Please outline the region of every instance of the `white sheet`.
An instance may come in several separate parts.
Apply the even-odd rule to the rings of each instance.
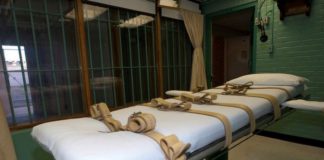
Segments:
[[[48,150],[52,152],[56,160],[104,160],[108,159],[119,160],[126,160],[130,159],[135,160],[161,160],[165,158],[157,143],[146,136],[125,131],[112,133],[105,133],[109,131],[102,122],[94,120],[90,118],[80,118],[74,119],[51,122],[39,125],[33,128],[32,135],[41,145],[46,146]],[[224,128],[222,124],[218,119],[211,117],[182,112],[160,111],[152,108],[141,106],[135,106],[112,112],[113,116],[125,125],[129,115],[139,111],[154,114],[157,120],[157,125],[156,130],[165,135],[176,134],[180,140],[191,144],[189,152],[194,151],[220,138],[224,137]],[[229,119],[232,125],[233,131],[237,130],[248,124],[248,116],[244,111],[239,109],[219,106],[217,107],[209,105],[193,105],[193,109],[197,109],[218,112],[226,115]],[[259,98],[236,96],[229,96],[223,95],[218,97],[218,100],[225,102],[236,102],[248,105],[253,111],[257,118],[271,112],[272,108],[270,104],[267,100]],[[255,92],[261,93],[265,92],[274,96],[283,101],[284,97],[283,91],[271,90],[255,90]],[[288,90],[294,91],[293,87],[287,87]],[[169,101],[176,101],[173,98]],[[213,90],[205,90],[208,91],[215,91]]]

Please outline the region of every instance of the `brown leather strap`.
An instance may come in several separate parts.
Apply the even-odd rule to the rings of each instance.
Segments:
[[[216,105],[228,107],[238,108],[243,110],[248,114],[250,123],[250,132],[252,133],[255,131],[256,127],[256,122],[255,117],[253,113],[252,109],[247,106],[243,104],[233,103],[225,103],[215,102],[213,101],[217,99],[217,94],[214,94],[206,93],[202,96],[197,96],[193,94],[192,94],[185,93],[180,96],[180,98],[175,98],[184,101],[188,101],[194,103],[203,104]]]
[[[215,112],[205,111],[193,109],[189,109],[185,110],[181,110],[183,111],[195,114],[205,115],[206,116],[210,116],[218,119],[223,123],[225,132],[225,143],[224,148],[228,147],[231,144],[232,140],[232,131],[231,124],[227,117],[222,114]],[[141,105],[154,108],[156,108],[158,109],[156,104],[153,104],[152,106],[152,102],[159,101],[161,105],[164,104],[168,104],[168,102],[161,102],[166,100],[160,98],[157,100],[152,99],[151,103],[145,103]],[[176,110],[170,109],[170,111],[178,111]],[[180,104],[182,104],[181,102]]]
[[[262,98],[268,100],[272,105],[274,112],[274,120],[276,120],[280,118],[281,116],[281,110],[279,102],[277,100],[274,96],[266,94],[256,93],[247,93],[247,91],[253,84],[253,82],[249,82],[247,83],[242,85],[238,84],[226,84],[224,88],[223,87],[224,91],[222,94],[228,95],[243,96],[253,97]],[[277,89],[277,87],[269,87],[271,88],[266,88],[269,89]],[[285,89],[286,94],[290,92],[286,90]],[[284,89],[281,88],[281,90],[285,90]],[[290,94],[287,95],[290,96]],[[265,90],[265,87],[264,88]]]
[[[185,151],[190,148],[190,144],[185,144],[180,141],[175,135],[172,135],[164,137],[160,140],[160,145],[166,156],[168,160],[186,160],[186,158]]]
[[[144,105],[159,109],[160,110],[166,110],[181,111],[185,111],[191,108],[191,104],[189,103],[180,103],[182,104],[168,102],[161,98],[156,98],[152,99],[150,103],[147,103]]]
[[[246,91],[250,90],[265,89],[275,89],[283,91],[287,94],[288,98],[289,99],[293,98],[291,94],[290,95],[290,91],[284,88],[271,86],[272,87],[268,86],[270,87],[257,87],[249,86],[246,90]],[[225,87],[215,87],[215,89],[223,89],[224,91]]]
[[[145,133],[151,131],[155,129],[156,123],[155,117],[151,114],[143,113],[139,112],[134,114],[128,118],[128,122],[126,126],[122,128],[125,128],[125,130],[126,130],[138,133]]]
[[[128,122],[126,126],[122,126],[120,122],[112,117],[108,107],[105,103],[101,103],[91,106],[91,114],[93,118],[98,119],[102,119],[108,128],[113,132],[125,130],[126,131],[130,131],[136,133],[140,133],[151,138],[159,144],[167,160],[186,160],[185,152],[190,148],[190,144],[186,144],[180,141],[175,135],[165,136],[158,132],[154,130],[156,125],[156,121],[155,117],[151,114],[138,112],[133,114],[128,118]]]
[[[256,119],[253,112],[251,108],[243,104],[233,103],[226,103],[218,102],[214,102],[211,104],[216,105],[228,107],[238,108],[243,110],[248,114],[250,125],[250,133],[253,133],[255,131],[256,127]]]
[[[250,87],[249,90],[264,89],[277,89],[283,91],[287,94],[288,98],[289,99],[293,98],[289,91],[287,89],[279,87]]]
[[[268,100],[272,105],[274,113],[274,120],[276,120],[280,118],[281,116],[281,110],[280,105],[276,98],[274,96],[265,94],[255,93],[247,93],[244,95],[243,96],[253,97],[262,98]]]
[[[100,118],[98,119],[102,119],[104,123],[110,130],[110,131],[114,132],[118,131],[123,130],[123,128],[120,122],[112,117],[112,116],[107,105],[104,103],[99,103],[95,105],[92,106],[97,106],[92,108],[94,110],[99,110],[97,111],[93,111],[95,114],[96,112],[100,113]]]
[[[224,126],[225,136],[225,141],[224,148],[227,148],[232,142],[232,129],[231,124],[228,118],[222,114],[215,112],[203,111],[201,110],[191,109],[187,111],[187,112],[191,113],[204,115],[214,117],[218,119],[222,122]]]

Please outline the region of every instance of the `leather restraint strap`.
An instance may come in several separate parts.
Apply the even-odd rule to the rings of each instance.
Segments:
[[[121,131],[130,131],[135,133],[139,133],[149,137],[155,141],[159,144],[167,160],[186,160],[187,158],[185,152],[190,148],[190,144],[186,144],[182,142],[174,135],[165,136],[158,132],[154,131],[156,125],[156,121],[155,117],[151,114],[138,112],[131,115],[128,119],[127,125],[123,127],[118,120],[113,119],[108,107],[105,103],[100,103],[95,105],[91,106],[91,110],[93,110],[91,113],[93,117],[99,118],[101,115],[101,118],[106,125],[112,132]]]
[[[178,139],[175,135],[164,136],[161,134],[155,131],[150,131],[143,134],[151,138],[157,142],[160,146],[164,153],[167,159],[168,160],[186,160],[187,158],[185,154],[185,151],[190,148],[190,144],[185,144]]]
[[[203,115],[213,117],[218,119],[223,123],[225,132],[225,143],[224,148],[227,148],[232,142],[232,131],[231,124],[227,117],[222,114],[215,112],[204,111],[200,110],[192,109],[189,106],[188,108],[188,103],[184,102],[180,103],[181,104],[173,103],[169,102],[161,98],[151,99],[151,103],[144,103],[143,105],[161,110],[160,108],[164,108],[162,110],[165,111],[181,111],[190,113]],[[160,106],[164,106],[165,104],[165,108]],[[183,109],[177,109],[179,108],[185,108]]]
[[[192,109],[188,110],[189,113],[199,114],[213,117],[214,117],[218,119],[223,123],[225,132],[225,141],[224,148],[226,148],[231,144],[233,139],[232,134],[232,129],[231,124],[228,118],[222,114],[214,112],[205,111]]]
[[[156,125],[156,121],[154,116],[151,114],[138,112],[133,114],[133,115],[129,117],[127,125],[125,126],[125,130],[137,133],[142,133],[147,136],[151,138],[157,142],[159,144],[165,155],[167,160],[186,160],[186,156],[185,153],[188,148],[189,150],[190,144],[185,144],[182,142],[174,135],[165,136],[158,132],[154,131]]]
[[[278,120],[281,116],[281,110],[280,105],[278,101],[274,96],[265,94],[253,93],[247,93],[242,96],[253,97],[262,98],[268,100],[272,105],[274,113],[274,120]]]
[[[281,110],[280,105],[276,98],[274,96],[265,94],[255,93],[249,93],[241,94],[237,94],[233,93],[235,94],[225,94],[227,95],[242,96],[251,97],[262,98],[268,100],[271,104],[273,108],[274,114],[274,120],[278,120],[281,116]]]
[[[243,104],[233,103],[227,103],[215,102],[214,100],[218,99],[216,94],[212,94],[206,93],[202,96],[198,96],[193,94],[184,93],[182,94],[181,94],[180,98],[177,98],[177,99],[188,102],[188,101],[193,103],[202,104],[215,105],[229,107],[238,108],[243,110],[248,114],[250,123],[250,133],[252,133],[255,131],[256,127],[256,122],[255,117],[251,108]],[[210,100],[207,100],[208,99]]]
[[[281,110],[280,105],[276,98],[274,96],[266,94],[256,93],[246,93],[253,84],[253,82],[247,82],[247,83],[240,85],[242,84],[226,84],[224,88],[223,87],[224,91],[222,94],[227,95],[243,96],[252,97],[262,98],[268,100],[272,105],[274,112],[274,120],[276,120],[280,118],[281,116]]]
[[[247,90],[265,89],[275,89],[283,91],[287,94],[288,98],[289,99],[293,98],[288,90],[284,88],[280,87],[269,86],[267,87],[253,87],[254,82],[250,81],[243,84],[226,83],[225,86],[226,87],[216,87],[216,89],[222,89],[226,91],[224,92],[245,93],[247,92]]]
[[[275,89],[283,91],[287,94],[288,98],[289,99],[293,98],[289,91],[287,89],[278,87],[251,87],[247,90],[251,90],[264,89]]]
[[[288,97],[288,99],[292,99],[293,98],[289,91],[287,89],[278,87],[252,87],[252,86],[246,89],[248,90],[245,91],[251,90],[266,89],[275,89],[280,90],[286,93]],[[214,89],[223,89],[224,91],[224,87],[217,87]]]

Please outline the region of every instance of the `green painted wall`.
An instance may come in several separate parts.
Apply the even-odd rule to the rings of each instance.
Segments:
[[[27,130],[22,130],[13,132],[12,135],[13,141],[15,148],[18,160],[54,160],[54,158],[48,153],[44,151],[36,141],[34,141],[30,134],[31,130],[32,129],[25,129]]]
[[[268,34],[269,38],[268,42],[262,44],[259,40],[259,36],[256,36],[255,69],[256,72],[279,72],[290,73],[306,77],[311,81],[309,85],[309,90],[312,99],[324,101],[324,0],[313,0],[312,7],[311,16],[306,18],[305,14],[286,17],[284,21],[280,21],[279,16],[280,13],[277,7],[277,3],[272,0],[266,0],[261,10],[261,16],[270,16],[270,23],[266,28],[266,33]],[[218,13],[225,13],[239,7],[258,1],[254,0],[207,0],[202,5],[202,10],[206,17],[212,16]],[[209,48],[212,46],[205,45],[206,58],[210,58],[211,51]],[[205,42],[209,40],[210,31],[207,30],[211,27],[206,26],[206,31]],[[261,0],[259,0],[257,6],[260,4]]]

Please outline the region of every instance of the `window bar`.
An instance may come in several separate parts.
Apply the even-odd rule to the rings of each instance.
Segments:
[[[178,69],[179,75],[178,73],[179,77],[179,89],[182,90],[183,90],[183,87],[182,82],[183,84],[182,77],[182,73],[181,71],[182,67],[180,67],[184,64],[181,63],[181,61],[183,57],[183,52],[181,51],[181,47],[177,47],[178,49],[178,62],[179,66]],[[177,23],[177,29],[178,45],[176,46],[180,46],[181,45],[180,40],[180,24],[182,22]]]
[[[87,26],[87,38],[88,36],[87,40],[89,53],[90,69],[91,67],[90,71],[91,69],[91,79],[95,78],[94,77],[94,72],[93,74],[94,70],[93,67],[92,52],[92,48],[90,38],[91,40],[90,30],[90,26],[88,21],[85,22]],[[93,97],[94,103],[97,103],[96,98],[96,93],[93,82],[92,84],[90,84],[92,88]]]
[[[105,70],[103,69],[104,67],[104,61],[102,47],[102,42],[101,27],[100,16],[97,17],[98,32],[99,38],[98,36],[99,40],[99,46],[101,65],[101,70],[100,68],[102,76],[105,77]],[[104,86],[103,92],[104,90],[104,100],[107,104],[108,103],[107,98],[106,89],[106,85],[104,82],[103,86]]]
[[[134,92],[134,86],[133,71],[132,56],[131,40],[130,30],[131,29],[127,28],[128,34],[129,54],[130,54],[129,56],[130,64],[131,70],[130,68],[131,72],[131,80],[132,88],[131,86],[132,90],[132,100],[133,104],[135,100],[134,97],[135,93]],[[127,19],[128,19],[130,18],[129,13],[128,11],[127,13]]]
[[[66,68],[69,69],[69,64],[67,54],[66,40],[65,31],[64,21],[61,21],[62,34],[63,46],[65,62]],[[72,96],[71,83],[70,72],[67,71],[66,73],[68,81],[69,98],[71,107],[71,114],[75,113],[74,112],[74,106]],[[62,6],[62,2],[63,1],[59,0],[59,5],[61,17],[61,19],[64,19]]]
[[[14,2],[11,2],[13,18],[15,34],[18,48],[20,62],[23,62],[22,57],[21,49],[20,40],[18,29],[16,15],[15,7],[13,3]],[[30,123],[31,121],[32,123],[32,118],[29,99],[27,88],[26,82],[25,71],[23,65],[23,63],[21,63],[21,69],[23,80],[24,88],[24,92],[26,100],[28,113]]]
[[[123,88],[123,103],[125,106],[126,102],[126,95],[125,91],[126,93],[125,86],[125,77],[124,73],[123,58],[123,53],[121,38],[121,29],[122,28],[118,27],[119,33],[119,37],[118,35],[119,39],[120,55],[121,59],[120,57],[121,63],[121,67],[120,67],[122,72],[123,86],[122,84]],[[118,7],[117,11],[118,13],[118,20],[120,20],[120,11]]]
[[[6,64],[4,56],[1,58],[4,70],[3,72],[5,77],[6,88],[8,95],[10,107],[11,114],[12,116],[12,120],[13,124],[16,124],[16,119],[13,105],[12,100],[10,86],[9,80],[9,76],[7,70]],[[4,53],[2,53],[1,54],[2,50],[1,48],[0,51],[0,56],[4,55]]]
[[[169,33],[168,24],[168,20],[166,20],[165,23],[166,27],[165,32],[166,30],[165,34],[166,32],[166,43],[165,41],[166,45],[166,50],[165,48],[166,52],[165,50],[166,55],[167,59],[166,57],[167,65],[166,67],[167,71],[167,81],[168,79],[167,84],[167,90],[170,90],[170,67],[169,52],[170,54],[169,49],[169,43],[168,45],[169,41],[168,40],[169,38],[168,33],[169,35],[168,31]]]
[[[45,118],[47,118],[47,114],[45,101],[44,101],[45,99],[43,91],[43,85],[42,85],[43,83],[41,77],[40,66],[38,54],[38,47],[36,38],[35,29],[33,14],[34,13],[30,11],[29,13],[30,17],[31,23],[32,32],[34,45],[36,58],[36,62],[38,73],[38,80],[40,84],[40,89],[42,105],[43,113]],[[28,7],[31,11],[31,4],[30,0],[28,0]]]
[[[61,115],[61,110],[59,102],[60,102],[57,89],[56,73],[55,71],[54,58],[53,49],[51,33],[50,23],[48,13],[47,15],[48,11],[47,0],[44,0],[44,4],[46,19],[47,30],[48,34],[49,42],[50,53],[51,65],[53,76],[55,92],[56,101],[58,113],[58,115]]]
[[[112,41],[111,30],[112,32],[111,27],[111,21],[110,10],[111,9],[107,8],[107,16],[109,21],[108,21],[109,43],[110,52],[111,58],[110,56],[111,63],[113,84],[113,92],[114,102],[114,106],[117,106],[116,91],[115,78],[115,74],[114,69],[115,71],[114,64],[113,58],[114,60],[113,52]]]
[[[157,95],[157,65],[155,55],[155,53],[151,54],[153,55],[153,68],[154,74],[153,72],[154,84],[154,95],[155,93],[154,97],[157,97],[158,93]],[[155,40],[155,32],[154,34],[155,29],[153,23],[152,24],[151,30],[152,36],[152,41]],[[152,51],[156,52],[155,51],[155,44],[156,43],[152,42],[152,48],[153,46]]]
[[[189,77],[187,77],[187,59],[186,44],[187,44],[186,37],[186,30],[183,30],[182,35],[183,33],[183,44],[184,60],[185,60],[184,65],[184,70],[185,76],[184,76],[186,80],[185,83],[185,88],[187,88],[188,86],[188,81],[192,81],[190,79],[188,80]],[[182,24],[182,28],[186,29],[185,28]],[[189,86],[188,90],[190,90],[190,86]]]
[[[188,37],[187,40],[186,46],[187,45],[186,49],[188,50],[185,52],[190,54],[190,56],[187,55],[188,61],[187,60],[188,65],[187,63],[188,73],[189,78],[191,81],[191,75],[192,67],[191,69],[192,64],[193,50],[190,48],[192,48],[192,44],[188,36],[186,37]],[[189,82],[189,88],[191,83],[192,82]]]
[[[175,44],[175,33],[176,33],[174,28],[175,26],[174,21],[172,21],[171,25],[172,25],[171,29],[172,28],[171,32],[173,33],[172,36],[172,40],[173,48],[172,46],[173,60],[173,80],[174,88],[171,89],[178,89],[178,87],[176,83],[176,68],[177,70],[176,61],[175,63],[176,58],[175,58],[177,53],[175,51],[175,47],[176,49]]]
[[[150,83],[151,85],[150,81],[149,76],[150,78],[149,64],[150,66],[148,58],[148,53],[147,46],[148,48],[147,41],[147,27],[145,24],[144,29],[144,33],[145,49],[146,64],[147,80],[147,96],[149,101],[151,99],[150,92]]]
[[[141,63],[141,55],[140,51],[139,38],[139,33],[138,29],[139,27],[136,28],[137,42],[137,51],[138,57],[139,73],[139,80],[140,84],[139,82],[140,88],[140,99],[142,103],[143,100],[143,94],[142,81],[142,77],[141,68],[142,70]]]

